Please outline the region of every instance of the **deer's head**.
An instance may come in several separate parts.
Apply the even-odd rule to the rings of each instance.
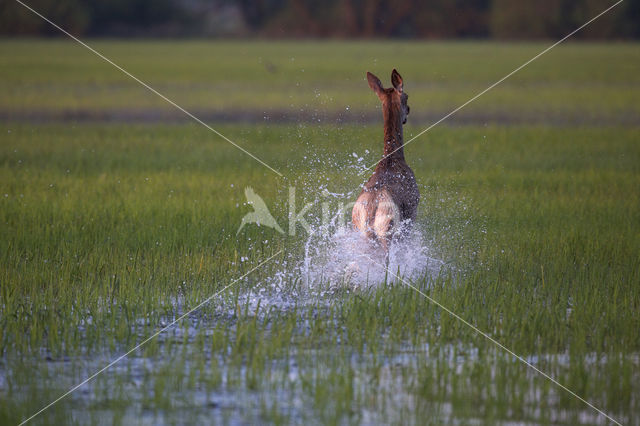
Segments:
[[[405,124],[410,110],[408,103],[408,96],[403,90],[403,79],[394,68],[391,75],[392,88],[384,88],[379,78],[367,71],[367,79],[370,87],[378,96],[382,103],[383,107],[383,113],[390,118],[395,117],[399,117],[402,123]]]

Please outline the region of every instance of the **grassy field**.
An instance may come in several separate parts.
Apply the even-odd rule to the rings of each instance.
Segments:
[[[184,107],[199,112],[251,112],[261,117],[277,111],[312,115],[325,111],[356,116],[371,113],[379,104],[366,88],[365,71],[373,71],[386,82],[394,66],[408,78],[407,85],[415,108],[413,118],[427,115],[440,117],[541,51],[546,44],[445,43],[283,42],[145,42],[129,43],[94,41],[92,46]],[[463,111],[459,115],[486,114],[519,118],[543,117],[548,120],[557,116],[581,120],[629,120],[640,115],[639,74],[640,53],[634,44],[570,44],[552,50]],[[84,114],[168,113],[172,107],[96,56],[72,43],[28,41],[0,42],[0,112],[6,116]]]
[[[34,424],[335,423],[475,423],[608,424],[606,418],[484,338],[392,276],[370,289],[307,287],[299,265],[305,260],[305,233],[289,236],[251,224],[235,235],[246,207],[243,188],[250,186],[263,197],[282,227],[287,223],[287,190],[295,185],[299,211],[304,201],[322,200],[321,187],[351,202],[366,176],[362,166],[376,162],[381,150],[381,123],[211,123],[216,128],[284,174],[281,178],[197,124],[55,120],[69,111],[89,111],[96,116],[115,110],[161,112],[169,107],[106,64],[71,43],[28,40],[0,42],[0,110],[6,118],[0,125],[0,424],[17,424],[182,314],[275,254],[275,258],[177,324],[34,419]],[[444,262],[440,273],[425,272],[409,282],[623,424],[637,424],[640,413],[640,78],[639,46],[577,44],[558,48],[470,107],[469,115],[491,111],[507,119],[482,125],[438,126],[405,148],[422,193],[418,225],[432,256]],[[412,111],[404,135],[415,135],[429,123],[419,113],[455,107],[541,50],[545,45],[465,43],[313,43],[95,42],[96,48],[187,107],[200,111],[344,111],[379,114],[377,100],[363,80],[364,70],[374,71],[388,84],[388,71],[397,66],[406,81]],[[544,113],[567,119],[567,125],[511,124],[510,113],[524,121]],[[30,122],[33,110],[50,119]],[[320,214],[316,204],[307,215],[311,221]]]

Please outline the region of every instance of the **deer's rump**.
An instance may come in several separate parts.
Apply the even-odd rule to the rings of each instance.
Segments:
[[[419,198],[418,188],[410,168],[407,173],[399,173],[405,179],[382,179],[389,176],[375,176],[368,182],[356,201],[352,211],[352,222],[354,227],[371,238],[380,241],[383,246],[387,247],[388,243],[399,224],[407,220],[415,220]],[[379,185],[380,181],[384,181],[385,185]],[[398,176],[398,172],[391,175]]]
[[[394,224],[400,220],[400,215],[398,207],[391,195],[386,189],[373,192],[363,192],[357,199],[352,212],[352,221],[355,227],[366,234],[371,238],[376,237],[381,241],[390,236]]]

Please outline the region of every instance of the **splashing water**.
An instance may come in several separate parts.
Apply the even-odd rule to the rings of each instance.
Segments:
[[[254,292],[240,297],[241,302],[248,303],[250,309],[274,307],[284,309],[312,305],[330,303],[332,295],[340,290],[355,291],[369,289],[389,283],[402,281],[406,283],[427,276],[436,277],[446,264],[433,256],[433,252],[419,228],[419,224],[398,230],[390,246],[388,264],[384,252],[378,243],[369,239],[350,225],[342,222],[345,212],[339,210],[328,223],[319,224],[320,220],[312,221],[311,232],[302,240],[303,249],[281,262],[275,273]],[[331,194],[339,198],[343,194]]]
[[[409,283],[413,280],[427,276],[436,277],[446,264],[431,255],[432,251],[419,230],[415,228],[407,231],[401,238],[394,241],[390,246],[388,267],[383,251],[380,246],[349,226],[343,226],[328,234],[319,232],[311,233],[304,242],[304,255],[294,256],[280,263],[275,273],[253,292],[239,296],[240,304],[248,304],[249,310],[266,312],[272,307],[281,310],[329,304],[343,292],[360,291],[395,282]]]
[[[371,241],[361,233],[348,226],[337,228],[329,235],[310,235],[306,243],[304,258],[300,269],[305,285],[311,289],[329,285],[329,287],[344,286],[351,288],[369,288],[400,279],[414,280],[426,275],[437,275],[444,263],[433,257],[429,248],[419,230],[415,228],[398,231],[400,238],[395,238],[390,246],[388,262],[381,246],[376,241]]]

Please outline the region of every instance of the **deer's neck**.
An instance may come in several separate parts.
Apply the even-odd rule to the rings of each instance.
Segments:
[[[384,146],[383,157],[386,158],[404,159],[403,140],[403,131],[402,118],[400,113],[390,108],[385,108],[383,111],[384,127]]]

